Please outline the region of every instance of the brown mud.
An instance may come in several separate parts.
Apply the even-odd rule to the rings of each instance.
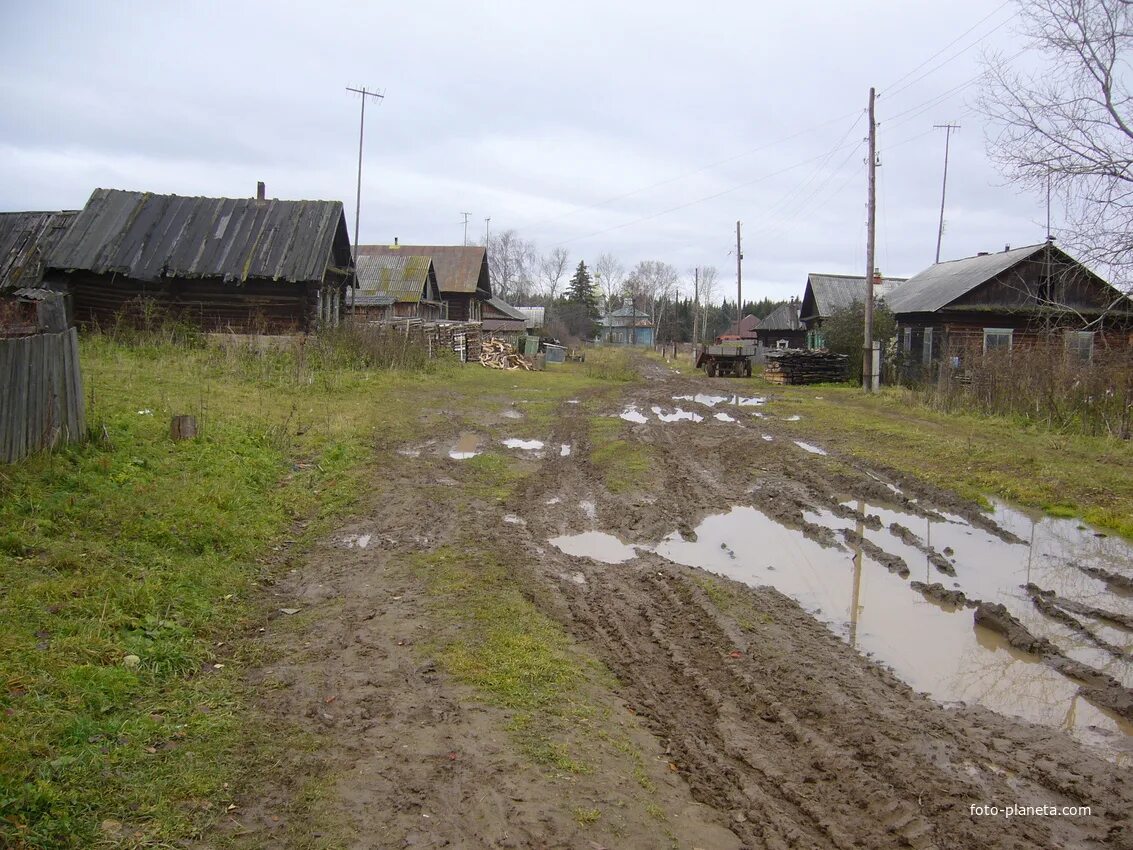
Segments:
[[[518,484],[502,502],[477,485],[473,468],[446,455],[465,424],[454,416],[450,433],[432,434],[440,447],[409,459],[389,446],[363,514],[330,536],[272,589],[276,608],[300,606],[299,624],[273,618],[264,625],[276,659],[250,677],[261,696],[259,708],[279,729],[298,728],[318,744],[280,769],[294,784],[274,778],[243,800],[228,829],[248,846],[318,846],[324,835],[297,802],[303,774],[323,776],[318,808],[331,813],[343,836],[327,846],[370,847],[1005,848],[1132,847],[1133,786],[1124,768],[1059,731],[973,706],[941,706],[844,641],[785,594],[680,565],[649,550],[620,565],[567,554],[547,542],[556,536],[603,530],[628,543],[657,543],[674,534],[688,542],[704,519],[742,504],[851,562],[851,548],[902,576],[909,566],[896,549],[902,536],[938,570],[952,563],[905,527],[893,531],[893,552],[874,542],[863,546],[865,528],[883,529],[883,520],[849,504],[882,505],[932,522],[955,516],[1009,543],[1021,540],[971,503],[908,475],[870,466],[812,435],[827,457],[798,449],[787,426],[738,406],[722,406],[737,422],[717,421],[707,407],[702,420],[625,422],[623,439],[648,454],[649,470],[631,487],[612,493],[594,456],[592,416],[671,405],[674,395],[746,392],[729,379],[686,378],[650,364],[643,384],[628,384],[619,395],[560,405],[542,441],[574,450],[513,458]],[[589,767],[576,773],[533,760],[510,731],[514,716],[456,678],[432,652],[440,628],[425,580],[407,566],[416,555],[467,542],[471,528],[479,550],[513,558],[527,597],[566,631],[580,654],[595,659],[614,676],[586,681],[583,697],[598,708],[570,744]],[[972,805],[1091,806],[1090,816],[1004,818],[972,815]],[[1033,653],[1044,641],[985,605],[975,615]],[[979,603],[940,584],[908,583],[908,592],[953,607]],[[611,740],[631,741],[639,781],[626,780],[626,746],[610,748]],[[486,445],[509,434],[503,423],[479,429]],[[783,551],[767,550],[768,569],[791,569]],[[861,523],[861,530],[840,533],[821,518]],[[369,545],[345,547],[341,540],[370,534]],[[1123,711],[1115,690],[1106,707]]]

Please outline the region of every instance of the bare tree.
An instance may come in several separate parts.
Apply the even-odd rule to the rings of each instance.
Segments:
[[[539,263],[540,271],[549,303],[553,306],[559,288],[569,267],[569,253],[564,247],[556,247],[540,258]]]
[[[533,287],[532,271],[535,263],[536,250],[533,242],[522,239],[513,228],[492,235],[487,246],[489,267],[494,294],[506,301],[517,302],[526,300],[530,294]]]
[[[625,294],[633,301],[635,307],[647,312],[655,327],[659,324],[664,306],[676,293],[680,280],[679,272],[672,265],[659,261],[640,261],[627,278],[624,285]]]
[[[706,338],[708,321],[709,305],[714,303],[719,284],[719,274],[715,266],[707,266],[700,269],[699,295],[700,299],[700,316],[702,325],[700,334],[700,338]]]
[[[608,253],[603,253],[598,259],[595,265],[594,277],[602,297],[604,310],[609,311],[612,301],[622,293],[626,275],[625,268],[615,255]]]
[[[1106,265],[1123,290],[1128,288],[1133,266],[1133,97],[1129,85],[1130,48],[1133,44],[1133,5],[1127,0],[1019,0],[1022,20],[1032,56],[1039,55],[1039,67],[1022,73],[1001,56],[985,56],[985,86],[977,104],[993,125],[988,137],[988,152],[1010,179],[1040,193],[1054,192],[1064,208],[1065,224],[1058,236],[1086,260]]]

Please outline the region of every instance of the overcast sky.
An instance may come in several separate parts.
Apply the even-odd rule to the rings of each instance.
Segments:
[[[1005,184],[986,158],[984,126],[972,111],[981,50],[1019,51],[1012,2],[955,0],[945,3],[821,0],[808,3],[706,2],[322,3],[4,3],[0,8],[0,210],[80,208],[96,186],[215,197],[252,195],[262,179],[271,197],[341,199],[353,234],[360,102],[346,85],[383,89],[385,101],[367,106],[360,242],[461,244],[464,211],[471,212],[469,240],[482,239],[487,216],[493,231],[513,229],[545,251],[560,244],[589,263],[608,250],[629,266],[643,259],[664,260],[683,270],[714,264],[733,299],[735,220],[744,222],[744,298],[800,296],[809,271],[863,274],[865,262],[865,109],[871,84],[879,90],[878,265],[886,275],[911,275],[933,262],[943,160],[945,121],[963,124],[952,140],[943,258],[1040,242],[1044,236],[1044,203]]]

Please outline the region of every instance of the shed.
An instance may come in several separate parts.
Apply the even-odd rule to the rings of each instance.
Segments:
[[[508,304],[500,298],[492,297],[482,304],[482,327],[485,337],[493,337],[505,340],[513,344],[518,344],[519,337],[526,333],[526,316],[516,308]]]
[[[10,291],[18,289],[39,287],[43,278],[45,256],[60,240],[79,211],[51,211],[47,212],[0,212],[0,291]]]
[[[856,304],[864,304],[868,293],[865,276],[818,273],[810,273],[799,310],[799,319],[806,328],[806,347],[814,349],[825,348],[825,339],[822,329],[823,321],[838,311],[851,309]],[[873,293],[876,300],[884,297],[908,278],[884,277],[875,273]]]
[[[732,336],[737,336],[742,339],[749,340],[753,340],[757,339],[757,330],[761,323],[759,318],[751,314],[747,314],[739,321],[738,328],[736,322],[732,322],[725,333],[725,335]]]
[[[545,327],[545,322],[546,308],[542,306],[516,306],[515,309],[524,315],[526,327],[529,331]]]
[[[432,320],[445,319],[445,309],[439,295],[435,270],[430,257],[417,255],[393,255],[375,256],[365,255],[358,258],[356,268],[358,288],[347,297],[348,307],[357,317],[368,320],[381,320],[395,318],[417,318]],[[389,296],[381,299],[375,296]]]
[[[756,336],[760,344],[766,347],[783,349],[804,347],[806,339],[806,332],[799,318],[800,302],[796,299],[792,299],[775,308],[769,315],[762,320],[756,331]]]
[[[650,346],[654,345],[655,327],[649,314],[630,304],[611,311],[599,319],[599,338],[601,342],[616,345]]]
[[[957,368],[967,359],[999,350],[1056,341],[1085,359],[1092,359],[1095,346],[1129,347],[1133,330],[1133,301],[1070,255],[1050,242],[934,264],[895,289],[885,299],[897,318],[898,336],[905,359],[907,378],[946,358]]]
[[[78,322],[104,324],[123,319],[132,323],[148,322],[155,314],[208,330],[253,333],[304,332],[339,321],[346,289],[353,277],[353,260],[341,201],[296,201],[256,198],[205,198],[97,188],[64,235],[46,256],[44,284],[70,293]]]
[[[446,306],[448,318],[455,321],[480,321],[482,317],[482,303],[492,296],[486,247],[480,246],[450,246],[402,245],[396,242],[392,245],[362,245],[357,247],[357,256],[396,256],[413,255],[430,257],[435,271],[440,297]]]

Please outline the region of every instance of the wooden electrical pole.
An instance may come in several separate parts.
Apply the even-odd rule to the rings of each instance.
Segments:
[[[939,264],[940,260],[944,221],[945,201],[948,171],[950,136],[952,131],[960,129],[960,125],[956,124],[947,123],[943,125],[934,125],[934,129],[946,129],[946,141],[940,212],[935,262]]]
[[[875,88],[871,87],[869,93],[869,104],[868,111],[869,127],[867,172],[868,176],[867,217],[866,272],[865,318],[862,385],[864,390],[871,391],[878,389],[873,385],[873,323],[874,301],[875,234],[876,198],[876,147]]]
[[[741,221],[736,221],[736,245],[737,267],[737,336],[740,332],[740,325],[742,321],[742,261],[743,257],[741,245]]]
[[[696,346],[698,339],[698,330],[697,325],[698,321],[699,301],[699,267],[694,268],[694,297],[693,312],[692,335],[692,340],[694,359],[696,355]]]

